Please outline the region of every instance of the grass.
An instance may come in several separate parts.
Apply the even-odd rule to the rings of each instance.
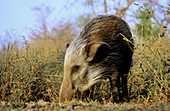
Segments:
[[[13,47],[13,45],[8,47],[6,51],[6,55],[1,55],[5,53],[0,53],[0,56],[4,59],[1,59],[0,68],[0,101],[7,102],[8,104],[7,106],[11,109],[20,107],[23,108],[27,107],[29,103],[33,101],[36,102],[40,100],[46,101],[50,103],[55,102],[55,106],[48,106],[53,108],[58,107],[58,103],[59,89],[62,81],[63,73],[64,49],[59,46],[65,44],[60,41],[55,41],[52,39],[44,40],[42,39],[37,42],[26,43],[21,49]],[[141,43],[136,41],[135,45],[135,49],[133,59],[133,66],[130,71],[128,81],[128,85],[130,101],[128,104],[141,104],[145,105],[149,104],[153,104],[157,107],[155,104],[169,104],[170,100],[169,98],[170,92],[170,62],[170,56],[169,52],[170,48],[169,44],[169,40],[167,36],[166,36],[155,39],[154,41],[144,41]],[[108,80],[104,80],[101,85],[96,87],[94,93],[94,100],[87,100],[91,103],[86,103],[86,100],[82,100],[87,108],[93,101],[97,106],[101,104],[106,105],[111,99],[109,95],[111,94],[110,88]],[[59,43],[59,45],[55,44]]]
[[[64,53],[58,49],[44,46],[45,47],[34,46],[34,49],[30,44],[29,48],[27,45],[24,49],[19,50],[11,49],[10,54],[10,56],[6,58],[6,60],[1,64],[0,79],[1,77],[0,86],[0,94],[1,92],[0,98],[5,101],[12,102],[16,103],[24,101],[35,101],[41,99],[43,99],[47,101],[52,101],[57,100],[58,96],[59,88],[61,83],[62,77],[62,72]]]
[[[131,98],[136,98],[138,104],[139,103],[144,103],[163,102],[168,103],[169,102],[169,87],[170,77],[169,72],[170,74],[170,69],[169,64],[170,66],[169,56],[169,52],[170,46],[167,46],[168,42],[169,44],[169,39],[166,37],[162,38],[159,38],[152,43],[149,41],[145,41],[147,42],[136,46],[136,49],[134,53],[133,60],[134,61],[133,66],[131,70],[131,72],[129,76],[129,80],[128,84],[130,91]]]

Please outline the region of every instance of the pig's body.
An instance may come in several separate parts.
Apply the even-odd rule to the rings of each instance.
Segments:
[[[131,38],[132,36],[126,23],[121,19],[115,16],[112,15],[108,16],[98,16],[90,21],[90,22],[86,24],[80,33],[73,41],[68,48],[66,52],[64,64],[64,78],[60,90],[59,101],[62,102],[71,100],[72,97],[76,90],[78,90],[82,92],[87,90],[93,85],[104,78],[108,77],[110,81],[113,99],[114,102],[122,101],[123,98],[127,98],[128,94],[127,87],[127,75],[131,66],[133,51],[133,41]],[[122,93],[120,93],[120,87],[122,87]],[[120,77],[122,82],[120,84]]]

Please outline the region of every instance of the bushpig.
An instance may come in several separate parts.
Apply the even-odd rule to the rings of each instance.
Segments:
[[[70,101],[77,90],[83,92],[87,90],[92,86],[105,78],[109,78],[113,98],[113,102],[119,102],[128,97],[127,82],[127,76],[130,69],[132,60],[133,50],[134,49],[132,36],[129,27],[125,21],[116,16],[112,15],[99,15],[87,23],[83,28],[78,36],[76,36],[72,43],[69,46],[66,51],[64,63],[64,76],[63,81],[61,85],[59,96],[59,102],[61,103],[65,101]]]

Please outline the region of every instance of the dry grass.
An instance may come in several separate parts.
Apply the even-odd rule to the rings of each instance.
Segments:
[[[43,34],[42,34],[38,32],[36,33],[32,33],[31,37],[31,41],[29,44],[23,37],[24,43],[20,49],[16,46],[17,43],[15,42],[8,48],[1,53],[0,54],[3,58],[0,61],[0,101],[6,101],[11,103],[14,105],[19,103],[23,103],[33,101],[37,101],[41,99],[52,102],[53,101],[58,101],[58,98],[59,88],[62,80],[63,72],[64,51],[65,43],[70,41],[74,35],[74,31],[70,31],[73,30],[70,25],[69,23],[68,25],[62,26],[58,30],[54,27],[51,32],[46,32],[45,30]],[[23,38],[18,38],[21,39]]]
[[[30,46],[18,51],[13,50],[10,55],[11,56],[7,57],[3,64],[1,64],[1,76],[0,74],[1,80],[0,95],[1,100],[18,103],[18,102],[31,101],[42,99],[49,101],[52,101],[57,100],[58,96],[59,87],[62,79],[62,72],[64,53],[58,49],[54,47],[50,47],[51,45],[50,43],[49,46],[40,47],[36,46],[34,48]]]
[[[162,38],[160,38],[156,39],[153,43],[151,41],[147,41],[142,44],[138,45],[136,45],[136,49],[134,53],[133,60],[133,66],[129,75],[129,81],[128,83],[130,95],[131,95],[130,98],[132,98],[138,103],[145,103],[145,104],[157,102],[161,102],[166,103],[170,102],[169,100],[170,90],[169,86],[170,80],[170,74],[169,76],[170,68],[170,57],[169,50],[170,52],[169,39],[166,37]]]
[[[64,49],[62,48],[67,40],[60,41],[64,38],[59,39],[53,38],[47,40],[42,38],[30,43],[26,43],[21,49],[16,49],[12,47],[9,48],[5,57],[5,59],[1,59],[0,70],[0,101],[6,101],[17,107],[19,103],[22,107],[22,104],[32,101],[37,101],[42,99],[46,101],[53,102],[58,102],[58,97],[60,85],[62,80],[63,72]],[[170,74],[169,76],[170,68],[170,56],[169,51],[170,49],[169,40],[165,35],[164,37],[155,39],[155,42],[147,41],[143,42],[142,44],[137,42],[136,43],[133,59],[133,66],[129,75],[128,85],[130,96],[130,103],[135,104],[153,104],[157,102],[169,103],[170,88]],[[100,86],[96,87],[94,94],[95,94],[94,99],[99,103],[105,104],[111,99],[110,96],[111,93],[109,88],[109,84],[108,80],[104,80]],[[91,99],[87,101],[92,101]]]

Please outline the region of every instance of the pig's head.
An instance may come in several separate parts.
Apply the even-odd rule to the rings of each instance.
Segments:
[[[94,58],[95,57],[98,50],[103,44],[107,45],[106,43],[102,42],[89,43],[83,42],[72,42],[68,48],[65,55],[64,68],[64,76],[62,84],[60,89],[59,100],[60,103],[66,101],[70,101],[72,98],[76,90],[82,92],[88,89],[97,82],[101,79],[102,75],[103,68],[101,68],[101,66],[97,64],[90,64],[90,63]]]

